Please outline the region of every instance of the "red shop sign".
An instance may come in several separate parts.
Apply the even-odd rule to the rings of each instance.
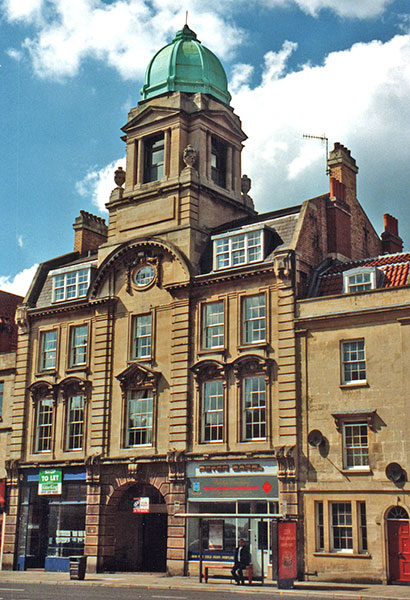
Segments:
[[[278,521],[278,580],[293,580],[297,578],[297,553],[296,530],[296,522]]]

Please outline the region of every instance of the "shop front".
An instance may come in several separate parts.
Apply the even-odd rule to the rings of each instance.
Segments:
[[[17,570],[24,570],[34,568],[50,571],[69,571],[69,556],[82,556],[84,552],[86,504],[86,472],[80,467],[76,468],[28,469],[21,472],[21,481],[18,538],[16,565]]]
[[[199,568],[199,561],[205,561],[209,563],[232,563],[235,549],[240,539],[244,539],[250,550],[254,577],[259,578],[272,577],[273,553],[275,549],[275,531],[278,514],[278,485],[276,460],[267,458],[258,460],[206,461],[191,462],[187,464],[188,514],[198,514],[198,518],[188,518],[187,557],[190,573],[195,573]]]

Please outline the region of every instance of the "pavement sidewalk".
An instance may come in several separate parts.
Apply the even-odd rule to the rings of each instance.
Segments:
[[[198,578],[177,576],[170,577],[163,573],[107,573],[95,574],[87,573],[84,581],[70,580],[69,573],[44,572],[43,570],[30,570],[26,571],[0,571],[0,587],[7,583],[21,584],[28,583],[57,585],[62,584],[89,586],[111,586],[134,587],[163,590],[207,590],[211,592],[234,591],[248,596],[257,597],[279,598],[286,593],[293,596],[297,599],[318,600],[322,598],[338,600],[410,600],[410,586],[334,583],[313,581],[303,582],[296,582],[293,590],[279,590],[274,582],[267,581],[263,586],[258,582],[248,586],[234,586],[226,581],[219,579],[210,579],[208,583],[199,583]]]

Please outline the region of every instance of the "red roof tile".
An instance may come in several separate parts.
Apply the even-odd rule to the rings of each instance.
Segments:
[[[385,288],[398,287],[410,284],[410,253],[397,253],[399,254],[384,255],[376,257],[332,265],[329,269],[319,276],[319,282],[317,296],[324,296],[343,293],[343,272],[356,268],[374,266],[385,273],[381,288]]]

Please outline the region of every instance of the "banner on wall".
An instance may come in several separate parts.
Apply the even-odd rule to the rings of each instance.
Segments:
[[[293,587],[293,583],[297,576],[297,547],[296,534],[297,536],[296,522],[292,521],[278,521],[278,588],[289,589]]]

